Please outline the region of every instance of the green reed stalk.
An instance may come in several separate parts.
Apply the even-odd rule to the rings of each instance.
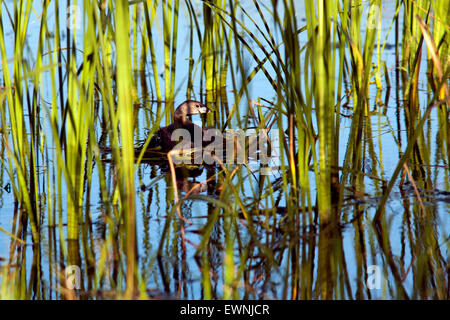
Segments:
[[[67,218],[67,240],[79,240],[79,225],[80,221],[83,195],[82,190],[84,183],[83,179],[85,147],[87,129],[85,116],[89,114],[83,94],[78,91],[79,81],[77,74],[76,56],[72,49],[67,53],[70,57],[68,67],[68,102],[66,110],[67,114],[66,127],[67,128],[65,146],[65,162],[67,167],[68,177],[68,195]],[[76,47],[76,37],[77,31],[74,27],[72,30],[72,46]],[[66,128],[61,128],[64,132]]]
[[[443,70],[447,70],[450,66],[450,46],[449,42],[450,16],[450,1],[445,1],[431,0],[431,5],[432,3],[434,17],[432,17],[433,23],[433,37],[435,40],[438,47],[440,61],[442,62],[442,66]]]
[[[173,116],[174,110],[175,88],[175,70],[176,64],[177,42],[178,24],[179,4],[179,0],[168,0],[163,3],[162,11],[163,23],[164,55],[164,60],[165,100],[169,107],[166,110],[166,124],[169,124]]]
[[[351,173],[351,181],[355,183],[359,176],[352,175],[349,168],[356,169],[356,172],[362,169],[362,149],[364,122],[368,113],[369,84],[371,76],[372,61],[373,53],[377,31],[375,27],[367,27],[365,34],[364,43],[361,43],[361,38],[360,23],[363,11],[362,5],[354,7],[349,3],[352,7],[350,10],[350,30],[342,30],[347,42],[349,43],[349,50],[351,58],[352,69],[350,71],[352,87],[353,108],[354,112],[352,119],[351,129],[344,161],[344,169],[340,183],[345,183]],[[370,1],[367,16],[368,21],[382,17],[374,17],[381,9],[381,1]],[[341,193],[339,202],[342,203],[342,198],[343,194]],[[378,23],[373,24],[378,26]],[[343,186],[341,184],[341,191]]]
[[[9,156],[9,172],[11,181],[15,181],[13,174],[14,168],[17,172],[17,183],[13,187],[14,192],[20,204],[25,210],[30,222],[33,237],[33,241],[39,242],[39,235],[37,230],[38,216],[37,208],[34,200],[37,190],[35,168],[29,175],[29,168],[34,167],[35,155],[30,149],[34,148],[33,144],[28,142],[26,125],[24,115],[24,104],[26,100],[27,94],[24,90],[23,85],[24,80],[28,78],[27,66],[22,63],[25,61],[24,52],[26,40],[26,35],[31,9],[31,2],[18,1],[20,2],[14,2],[14,24],[13,26],[15,34],[14,45],[13,76],[11,79],[9,68],[4,38],[3,19],[0,22],[0,39],[2,66],[8,109],[12,146],[10,148],[8,139],[2,134]],[[2,119],[6,118],[5,112],[2,108]],[[2,10],[0,7],[0,16],[2,16]],[[36,189],[31,192],[30,187]],[[34,116],[30,113],[29,117]]]
[[[117,88],[118,94],[117,115],[119,119],[121,140],[121,151],[120,166],[118,178],[121,197],[121,211],[126,223],[126,239],[127,265],[127,273],[126,278],[127,282],[126,295],[130,299],[135,289],[135,264],[136,254],[135,250],[136,244],[135,200],[134,171],[134,130],[132,100],[130,89],[134,86],[131,78],[130,43],[128,35],[130,26],[129,19],[128,1],[117,1],[115,21],[116,25],[115,39],[117,47]]]
[[[153,27],[152,26],[156,13],[156,9],[159,1],[153,1],[153,6],[151,5],[152,3],[150,0],[147,0],[144,4],[145,21],[146,23],[147,37],[149,45],[151,60],[153,74],[153,78],[155,87],[156,95],[158,101],[162,101],[161,91],[159,79],[159,75],[157,65],[157,61],[156,57],[154,39],[152,31]],[[159,117],[160,113],[158,109],[157,114]],[[151,15],[148,13],[151,12]],[[159,110],[159,105],[158,108]]]
[[[335,96],[341,92],[341,86],[335,87],[335,67],[337,57],[331,41],[337,41],[338,27],[337,23],[339,8],[339,2],[327,3],[321,1],[316,4],[312,1],[306,1],[308,35],[311,49],[309,58],[308,72],[311,76],[311,83],[308,83],[309,77],[305,70],[307,93],[306,99],[311,103],[313,97],[315,106],[319,140],[318,155],[318,168],[316,172],[316,181],[318,188],[318,200],[321,219],[324,223],[330,220],[332,203],[331,193],[337,195],[337,177],[339,126],[340,113],[335,111],[335,107],[340,110],[339,103],[340,97]],[[342,79],[344,62],[343,37],[341,36],[340,44],[339,73],[338,78]],[[346,16],[341,15],[341,24],[346,27]],[[335,38],[329,38],[330,33]]]

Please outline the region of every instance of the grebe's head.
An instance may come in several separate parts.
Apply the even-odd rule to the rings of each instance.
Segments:
[[[179,117],[184,118],[189,115],[191,115],[202,114],[207,113],[212,111],[200,102],[192,100],[187,100],[178,106],[175,112],[175,117],[177,118]]]

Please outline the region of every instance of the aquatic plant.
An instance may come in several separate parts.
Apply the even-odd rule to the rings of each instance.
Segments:
[[[0,2],[0,43],[2,86],[0,93],[1,164],[0,177],[0,234],[9,242],[9,257],[0,259],[0,299],[63,299],[176,297],[210,299],[248,299],[265,298],[298,299],[349,299],[394,298],[448,299],[448,228],[445,224],[448,206],[450,149],[449,108],[449,2],[432,0],[396,1],[389,19],[384,17],[387,2],[380,0],[284,1],[110,1],[30,1]],[[145,151],[158,128],[173,121],[175,101],[201,100],[213,111],[201,122],[224,132],[231,129],[248,134],[238,153],[245,153],[245,163],[218,160],[214,166],[175,167],[170,154],[148,155]],[[280,162],[272,168],[265,164],[255,169],[246,149],[262,135],[271,136],[268,147]],[[383,279],[381,291],[373,292],[367,286],[371,264],[381,267]],[[81,278],[78,291],[66,282],[68,266],[79,268]],[[396,64],[385,54],[391,46]],[[392,202],[400,208],[395,216]]]

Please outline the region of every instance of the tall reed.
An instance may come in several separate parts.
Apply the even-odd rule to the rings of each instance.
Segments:
[[[0,48],[3,84],[0,93],[2,153],[1,186],[8,178],[14,198],[11,226],[0,228],[0,232],[10,240],[9,257],[0,263],[0,297],[21,299],[148,298],[154,287],[175,298],[231,299],[276,298],[293,299],[448,298],[447,270],[438,223],[442,209],[430,192],[442,195],[448,179],[449,146],[448,107],[448,3],[428,0],[398,1],[383,44],[381,27],[382,1],[304,1],[305,20],[301,20],[301,3],[291,0],[264,2],[256,1],[101,1],[44,1],[36,41],[36,53],[30,53],[34,2],[22,0],[0,4]],[[170,172],[145,163],[145,149],[162,122],[171,123],[175,101],[187,98],[202,100],[214,111],[207,116],[207,125],[220,129],[254,130],[246,145],[267,134],[279,139],[279,166],[268,175],[264,168],[253,169],[251,156],[243,164],[219,161],[196,180],[179,177],[188,170],[169,165]],[[381,69],[388,80],[391,68],[397,70],[403,81],[397,80],[397,131],[391,126],[390,90],[382,82]],[[383,54],[389,32],[394,24],[403,30],[396,47],[399,66],[389,66]],[[380,265],[386,277],[380,296],[366,287],[369,265]],[[378,136],[391,133],[399,156],[393,169],[385,167],[387,150]],[[65,270],[79,266],[82,278],[80,291],[65,288]],[[397,215],[385,208],[393,189],[397,190],[402,213]],[[392,245],[392,232],[401,220],[399,242]],[[74,5],[84,19],[78,20],[63,6]],[[424,69],[429,69],[426,95],[421,84]],[[183,33],[182,14],[187,13],[188,32]],[[437,114],[438,129],[432,127],[431,115]],[[195,194],[203,188],[207,185],[208,193]],[[7,199],[6,189],[0,192],[1,199]],[[76,24],[64,25],[65,17]],[[190,181],[196,186],[182,190]],[[367,223],[374,215],[374,227]],[[145,145],[136,152],[136,143]],[[184,66],[188,76],[180,74]]]

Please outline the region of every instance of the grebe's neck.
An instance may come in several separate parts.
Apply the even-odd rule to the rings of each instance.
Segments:
[[[181,112],[175,112],[174,117],[174,118],[175,125],[184,126],[182,125],[190,124],[191,122],[187,117],[187,115]]]

